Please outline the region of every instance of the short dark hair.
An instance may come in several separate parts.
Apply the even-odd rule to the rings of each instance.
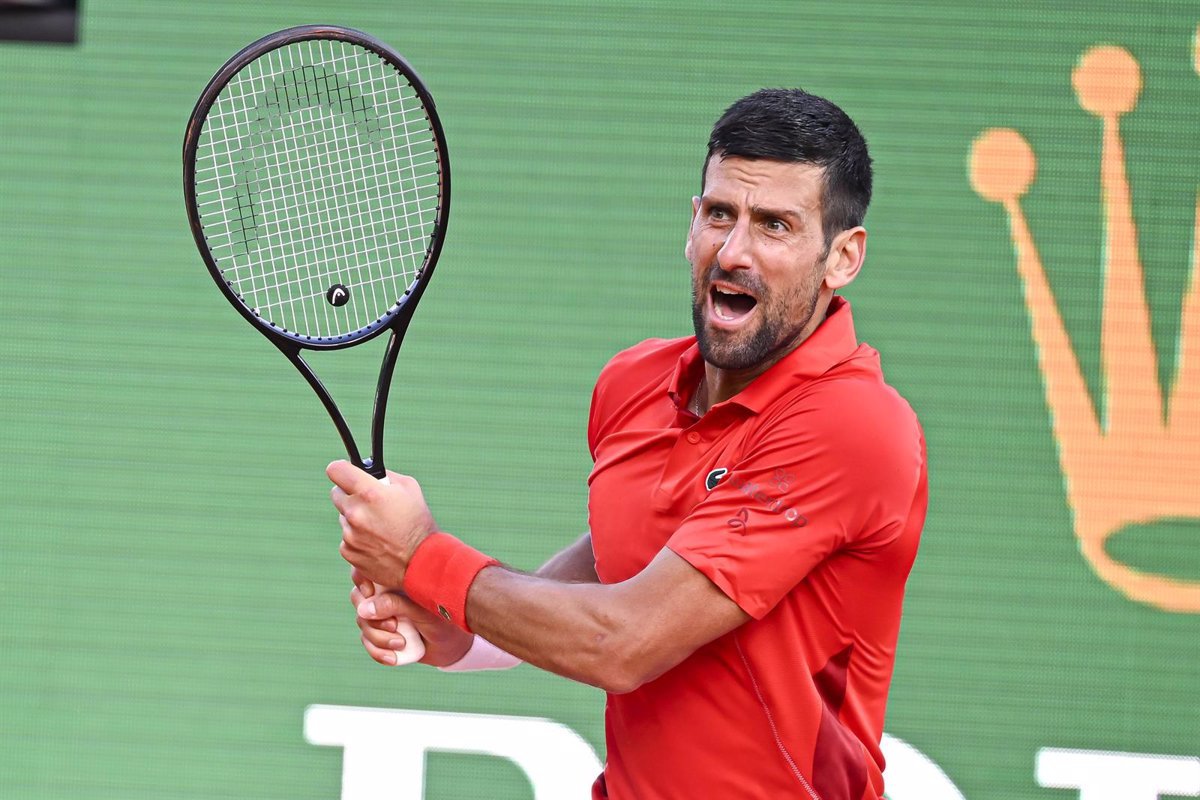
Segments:
[[[870,202],[872,183],[871,161],[864,138],[854,122],[834,103],[799,89],[761,89],[733,103],[713,126],[702,174],[702,188],[709,162],[714,155],[813,164],[823,168],[822,219],[826,248],[840,231],[861,225]]]

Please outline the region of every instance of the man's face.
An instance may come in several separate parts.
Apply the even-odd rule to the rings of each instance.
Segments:
[[[824,290],[827,253],[822,232],[821,196],[823,187],[823,168],[814,165],[732,157],[722,159],[715,153],[707,167],[703,196],[693,199],[693,219],[684,251],[693,268],[693,319],[701,353],[707,363],[726,370],[761,370],[773,364],[797,346],[815,327],[813,316]]]

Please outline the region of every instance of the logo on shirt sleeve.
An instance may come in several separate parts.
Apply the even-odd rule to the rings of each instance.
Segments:
[[[760,504],[761,509],[771,513],[782,515],[785,520],[794,527],[806,527],[809,522],[808,518],[797,509],[789,505],[785,494],[796,480],[795,476],[781,469],[776,469],[764,485],[747,479],[741,475],[730,477],[729,484],[735,489]],[[730,473],[729,468],[716,468],[709,472],[705,479],[706,490],[710,492],[718,486]],[[730,525],[745,532],[749,509],[742,508],[737,518],[729,521]]]
[[[711,492],[718,484],[730,471],[726,468],[717,468],[709,472],[705,480],[706,490]]]

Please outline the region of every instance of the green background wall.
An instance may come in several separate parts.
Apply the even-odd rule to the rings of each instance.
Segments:
[[[1200,163],[1200,82],[1192,62],[1199,11],[1192,3],[1045,3],[511,2],[286,2],[84,0],[77,46],[0,42],[0,791],[0,798],[337,798],[342,754],[304,742],[303,709],[321,703],[551,717],[578,732],[603,755],[602,694],[530,668],[488,676],[446,676],[421,667],[392,672],[372,663],[358,645],[323,465],[341,454],[331,424],[295,372],[221,300],[194,249],[181,201],[180,152],[184,123],[208,77],[238,48],[271,30],[318,20],[362,28],[406,54],[436,94],[454,165],[454,203],[446,249],[399,359],[389,425],[390,464],[418,476],[442,525],[517,567],[532,568],[585,528],[586,414],[592,381],[610,354],[645,337],[688,334],[688,269],[681,252],[709,125],[730,101],[760,86],[799,85],[839,102],[866,132],[877,167],[867,270],[849,291],[861,337],[881,350],[889,377],[919,411],[929,439],[932,503],[922,551],[912,578],[887,728],[935,760],[969,800],[1030,800],[1074,795],[1037,786],[1034,758],[1043,746],[1200,756],[1200,616],[1135,604],[1101,581],[1078,552],[1005,215],[970,189],[967,161],[973,139],[993,126],[1018,128],[1038,154],[1038,180],[1023,204],[1089,385],[1103,387],[1099,337],[1103,248],[1099,122],[1078,108],[1069,77],[1080,55],[1096,44],[1123,45],[1141,64],[1144,87],[1137,109],[1122,120],[1162,380],[1170,386],[1193,239]],[[479,756],[437,754],[429,760],[427,797],[529,798],[529,785],[512,764]],[[1200,580],[1200,525],[1193,520],[1121,543],[1122,559],[1187,579]],[[375,350],[337,370],[335,390],[363,424]]]

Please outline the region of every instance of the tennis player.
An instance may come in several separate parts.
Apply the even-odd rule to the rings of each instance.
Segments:
[[[593,393],[588,432],[594,464],[589,481],[589,532],[532,575],[512,570],[439,529],[414,478],[394,474],[388,486],[343,461],[327,468],[343,529],[342,555],[355,567],[354,578],[394,589],[369,599],[354,591],[365,648],[378,661],[391,664],[396,617],[410,617],[428,644],[424,662],[452,670],[527,663],[607,690],[607,765],[593,786],[594,798],[650,800],[684,798],[789,798],[875,800],[883,795],[881,739],[906,581],[915,557],[928,499],[923,435],[911,407],[883,379],[878,352],[857,340],[850,304],[836,292],[858,277],[868,238],[862,223],[871,194],[871,166],[865,142],[855,124],[834,103],[798,90],[761,90],[732,104],[713,128],[684,253],[692,265],[694,338],[646,341],[619,354],[603,369]]]

